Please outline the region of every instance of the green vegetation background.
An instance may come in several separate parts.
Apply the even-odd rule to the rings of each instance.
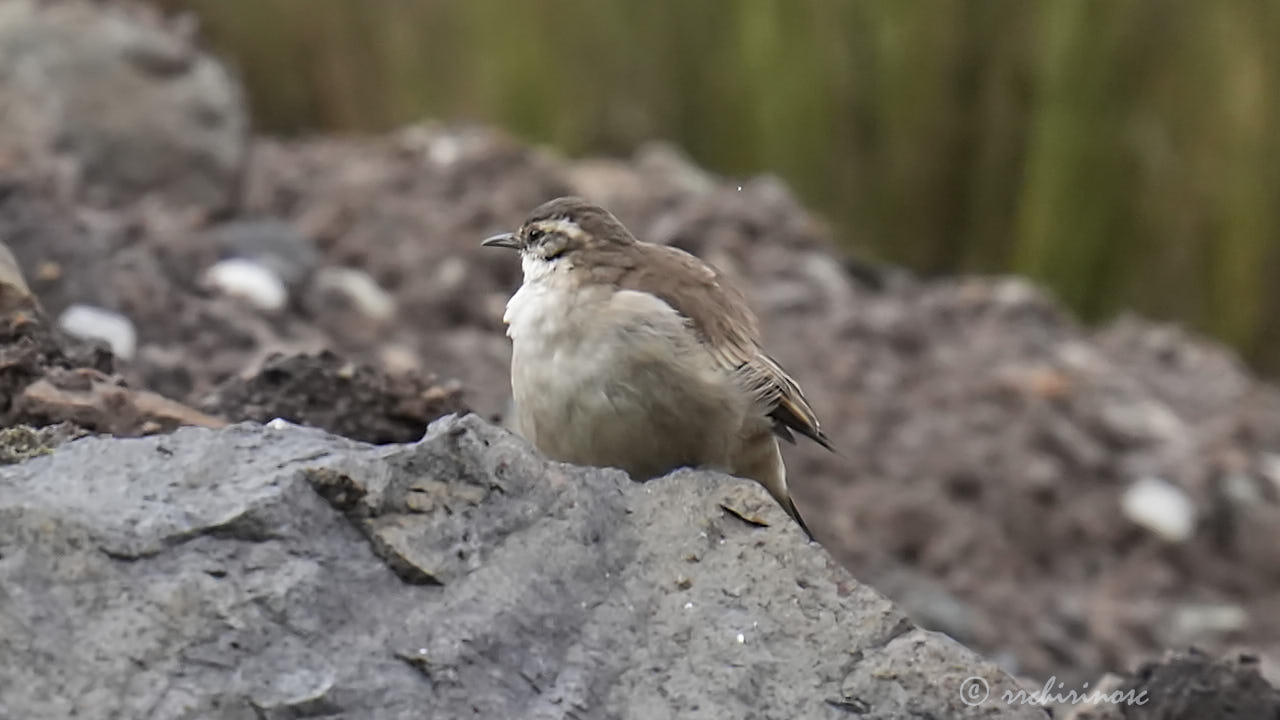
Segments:
[[[1280,256],[1280,3],[1272,0],[535,0],[168,0],[169,7],[195,9],[212,44],[237,64],[250,89],[260,131],[383,130],[426,117],[490,122],[572,154],[625,154],[646,138],[670,138],[706,166],[726,174],[777,173],[811,206],[830,218],[849,248],[929,274],[969,271],[1022,273],[1042,281],[1087,319],[1103,319],[1123,308],[1181,321],[1225,340],[1266,370],[1280,370],[1280,294],[1273,279]]]

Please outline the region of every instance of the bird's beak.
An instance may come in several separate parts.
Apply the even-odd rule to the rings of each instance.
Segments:
[[[521,245],[516,235],[512,233],[504,233],[487,238],[482,242],[482,246],[489,247],[496,247],[514,249],[520,249]]]

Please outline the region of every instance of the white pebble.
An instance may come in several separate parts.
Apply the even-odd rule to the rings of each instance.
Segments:
[[[1035,300],[1037,293],[1036,289],[1031,283],[1021,278],[1011,277],[999,280],[992,295],[996,303],[1005,306],[1018,306],[1028,304]]]
[[[465,260],[456,256],[450,256],[442,260],[438,265],[435,273],[434,284],[447,292],[461,288],[468,278],[468,266]]]
[[[323,290],[341,293],[352,303],[361,314],[376,320],[389,320],[396,314],[396,300],[367,273],[356,268],[340,267],[326,267],[317,272],[315,282],[317,287]]]
[[[132,322],[124,315],[98,307],[77,304],[69,307],[59,316],[58,325],[68,334],[84,340],[100,340],[106,342],[115,356],[127,360],[133,358],[137,345],[136,331]]]
[[[1199,639],[1205,635],[1238,633],[1247,630],[1250,618],[1246,610],[1234,604],[1220,603],[1216,604],[1190,604],[1177,609],[1174,615],[1174,625],[1183,638]]]
[[[745,643],[745,637],[743,633],[738,633],[736,637],[737,643],[741,644]]]
[[[1133,522],[1172,542],[1184,542],[1192,537],[1195,528],[1196,512],[1191,500],[1181,488],[1161,478],[1155,477],[1144,477],[1130,485],[1123,494],[1121,501],[1122,511]]]
[[[446,167],[455,163],[462,156],[462,144],[458,138],[448,135],[441,135],[432,139],[427,147],[427,152],[430,160],[438,165]]]
[[[218,262],[209,268],[204,274],[204,282],[226,295],[243,299],[264,310],[273,311],[283,308],[288,298],[287,290],[283,281],[278,274],[264,265],[249,259],[239,258],[232,258]]]

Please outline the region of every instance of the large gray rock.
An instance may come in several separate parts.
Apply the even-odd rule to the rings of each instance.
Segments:
[[[62,169],[70,169],[80,195],[96,204],[115,205],[153,192],[173,201],[217,210],[232,203],[246,159],[248,118],[241,90],[220,63],[200,50],[176,28],[167,27],[146,8],[121,3],[49,2],[6,0],[0,3],[0,167],[8,155],[38,165],[54,155],[71,162]]]
[[[942,635],[921,631],[884,598],[852,578],[802,535],[755,484],[691,470],[641,485],[614,471],[576,468],[542,461],[521,440],[472,416],[448,416],[415,445],[369,446],[291,425],[240,425],[217,431],[192,428],[138,440],[86,438],[0,471],[0,718],[682,718],[1044,718],[1039,709],[998,703],[999,694],[1016,686],[995,667]],[[992,699],[970,708],[961,696],[961,683],[971,675],[990,685]]]

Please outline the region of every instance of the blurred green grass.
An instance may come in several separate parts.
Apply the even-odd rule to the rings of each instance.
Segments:
[[[169,8],[195,10],[211,43],[238,66],[249,87],[258,130],[279,133],[385,129],[427,117],[486,121],[572,154],[624,154],[649,137],[674,140],[705,166],[727,174],[777,172],[811,206],[831,219],[850,248],[927,273],[1020,272],[1046,283],[1085,318],[1098,320],[1126,308],[1185,323],[1223,339],[1263,368],[1280,370],[1280,292],[1273,281],[1280,256],[1280,2],[1269,0],[652,0],[168,0]]]

